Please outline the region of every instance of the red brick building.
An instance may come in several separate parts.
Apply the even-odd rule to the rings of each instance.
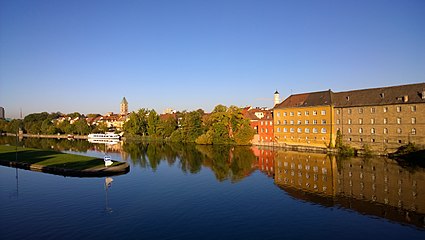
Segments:
[[[253,144],[258,143],[270,143],[274,141],[273,118],[273,112],[265,108],[259,108],[246,107],[242,111],[246,118],[250,119],[250,124],[252,128],[256,130],[256,134],[252,142]]]

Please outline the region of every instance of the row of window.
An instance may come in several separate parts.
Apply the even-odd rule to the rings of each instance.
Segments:
[[[372,142],[373,143],[377,143],[376,139],[373,138],[369,140]],[[391,142],[387,139],[383,139],[383,142],[385,143],[389,143]],[[401,144],[404,142],[400,139],[399,139],[395,142]],[[350,142],[354,141],[353,138],[348,138],[347,140]],[[359,142],[363,142],[363,138],[359,138]]]
[[[410,132],[411,135],[416,135],[416,129],[414,128],[412,128]],[[370,131],[371,134],[376,134],[376,130],[375,128],[371,128]],[[386,128],[383,129],[383,134],[389,134],[389,130]],[[399,135],[400,134],[402,133],[402,129],[401,128],[397,128],[396,131]],[[363,128],[359,128],[358,131],[361,134],[365,132]],[[347,129],[348,133],[353,133],[352,129],[350,128]]]
[[[265,126],[269,125],[272,126],[273,124],[273,122],[271,121],[262,121],[261,120],[260,125],[267,125]]]
[[[310,133],[310,128],[306,128],[305,127],[304,132],[302,128],[297,128],[297,133]],[[323,133],[327,133],[327,129],[325,128],[321,128],[320,132]],[[318,133],[318,128],[312,128],[312,133]],[[289,128],[289,132],[292,133],[296,132],[295,131],[295,128]],[[283,132],[286,133],[288,132],[288,128],[283,128]],[[279,126],[277,129],[277,132],[281,132],[282,130]]]
[[[294,116],[295,112],[283,112],[283,116],[288,116],[289,113],[289,116]],[[322,110],[320,111],[321,115],[326,115],[326,110]],[[309,116],[310,112],[308,111],[304,111],[304,116]],[[318,113],[318,111],[314,110],[312,111],[312,115],[317,115]],[[297,111],[297,116],[302,116],[302,112],[301,111]],[[281,113],[279,112],[277,112],[277,117],[281,117]]]
[[[304,124],[306,125],[310,124],[310,120],[304,120]],[[317,121],[316,119],[311,121],[313,125],[314,124],[318,124],[318,119]],[[294,120],[290,120],[289,123],[290,125],[294,125],[295,121]],[[325,124],[328,122],[324,119],[322,119],[321,122],[321,124]],[[288,120],[284,120],[283,123],[283,125],[288,125]],[[297,120],[297,124],[300,125],[302,124],[302,120]],[[280,120],[277,120],[276,124],[279,125],[282,123]]]
[[[416,106],[412,105],[414,106],[410,106],[410,111],[412,112],[416,112]],[[402,106],[396,106],[396,112],[402,112]],[[370,113],[376,113],[376,107],[371,107],[370,109]],[[384,113],[387,113],[389,111],[389,107],[383,107],[382,109]],[[361,114],[364,112],[365,108],[358,108],[358,113]],[[336,114],[341,114],[341,109],[336,109]],[[350,114],[352,113],[352,109],[348,108],[350,109],[347,109],[348,114]]]
[[[399,117],[395,119],[397,124],[402,124],[402,118]],[[410,124],[416,124],[416,118],[414,117],[412,117],[410,122],[412,123]],[[375,118],[371,118],[370,120],[370,124],[376,124],[376,120]],[[360,124],[360,125],[364,123],[362,118],[359,118],[358,120],[358,124]],[[347,119],[347,124],[352,125],[350,124],[354,124],[353,123],[352,119]],[[384,118],[383,120],[383,124],[388,124],[388,118]],[[340,124],[340,119],[337,119],[336,122],[336,124]]]

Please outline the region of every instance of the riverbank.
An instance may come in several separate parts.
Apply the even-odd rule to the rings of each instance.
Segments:
[[[66,139],[70,139],[68,138],[77,139],[88,139],[88,136],[86,135],[80,135],[58,134],[54,135],[38,134],[18,134],[19,139],[20,138],[24,137],[43,138],[49,138]],[[4,134],[7,136],[16,136],[16,134],[8,133]]]
[[[111,166],[105,167],[103,159],[64,153],[50,150],[44,150],[31,148],[27,148],[3,145],[4,146],[0,146],[0,165],[1,165],[48,173],[65,176],[86,177],[98,177],[118,175],[129,172],[129,166],[127,163],[114,161]]]

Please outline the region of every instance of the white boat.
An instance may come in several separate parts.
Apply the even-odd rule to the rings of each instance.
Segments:
[[[101,133],[93,133],[88,135],[88,139],[111,139],[109,140],[115,139],[119,140],[121,137],[121,135],[110,132],[107,132],[103,134]]]

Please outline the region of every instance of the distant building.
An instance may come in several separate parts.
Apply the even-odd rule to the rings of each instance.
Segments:
[[[120,105],[120,114],[126,116],[128,113],[128,103],[125,97],[123,97],[123,98]]]
[[[174,114],[178,111],[171,109],[173,108],[166,108],[163,112],[163,114]]]
[[[0,119],[5,119],[5,111],[3,107],[0,107]]]

